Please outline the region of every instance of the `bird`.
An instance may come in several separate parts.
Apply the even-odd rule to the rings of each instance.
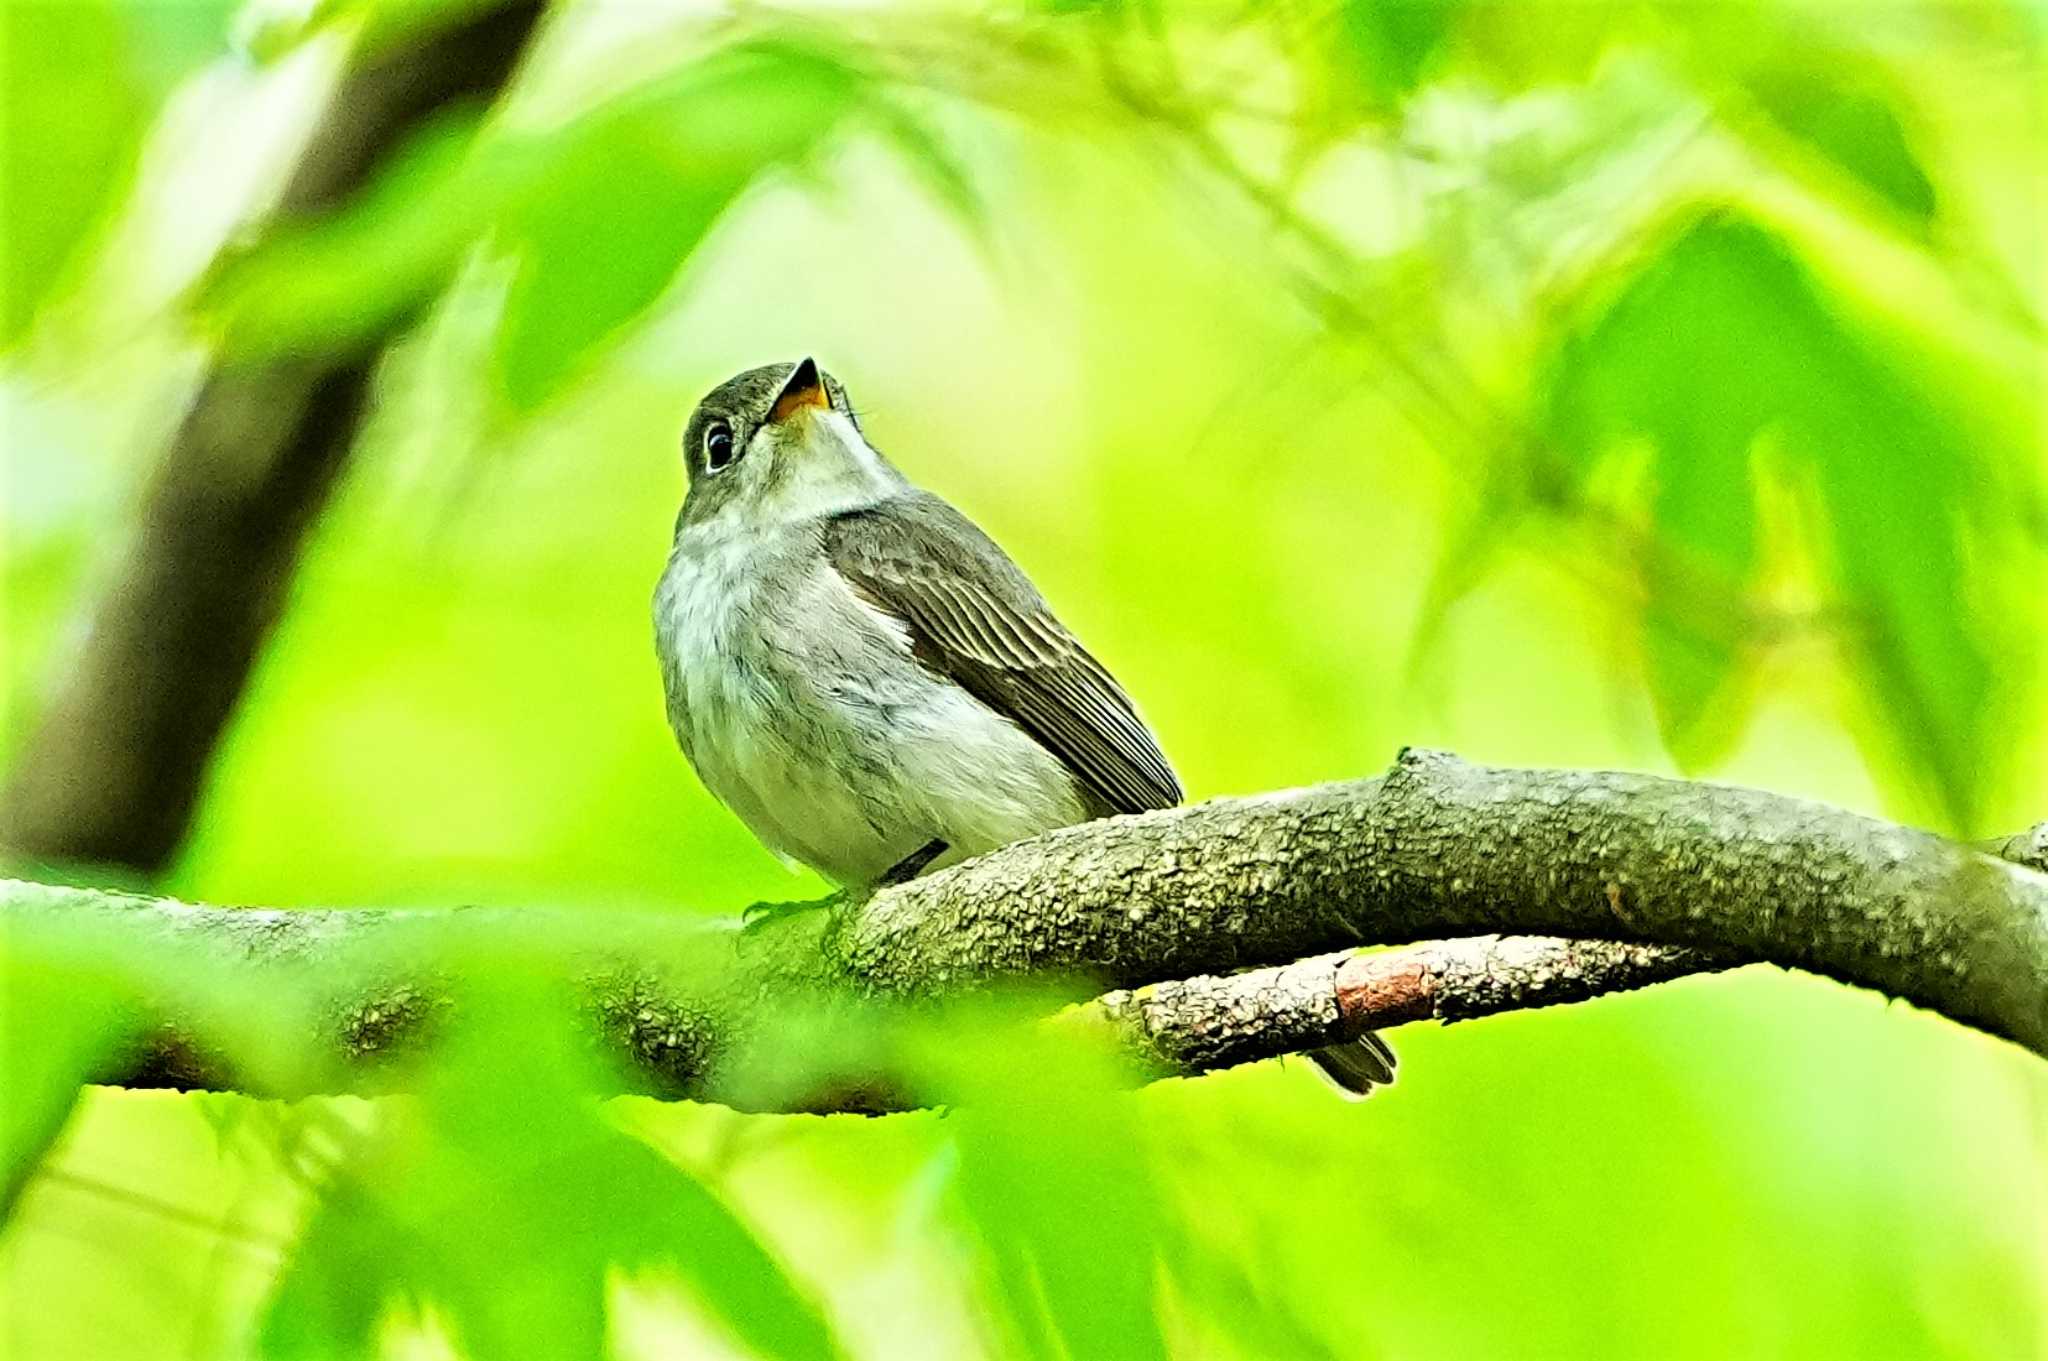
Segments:
[[[1178,805],[1183,790],[1157,739],[1113,675],[1060,623],[1023,570],[980,528],[941,497],[917,487],[870,443],[842,384],[810,358],[749,368],[717,386],[697,405],[682,436],[688,486],[652,608],[669,723],[684,755],[710,793],[785,863],[806,865],[851,893],[864,894],[1061,826]],[[1382,1038],[1372,1035],[1310,1055],[1340,1089],[1358,1096],[1393,1079],[1394,1056]]]

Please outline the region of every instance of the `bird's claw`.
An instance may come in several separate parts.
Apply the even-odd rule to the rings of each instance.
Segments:
[[[789,902],[756,902],[743,909],[741,916],[741,928],[744,935],[751,937],[773,924],[784,922],[812,912],[836,910],[853,900],[853,896],[848,890],[840,890],[820,899]]]

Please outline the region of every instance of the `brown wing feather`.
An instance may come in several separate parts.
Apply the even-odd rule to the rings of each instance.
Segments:
[[[978,527],[936,497],[920,492],[827,520],[823,531],[828,560],[867,602],[903,622],[919,659],[1016,723],[1067,765],[1098,812],[1133,812],[1172,806],[1181,800],[1181,787],[1151,732],[1107,670],[1054,618],[1028,579]]]

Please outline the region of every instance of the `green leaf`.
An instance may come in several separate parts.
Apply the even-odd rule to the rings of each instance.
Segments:
[[[377,178],[337,214],[309,224],[278,226],[256,249],[223,260],[199,291],[198,307],[226,350],[240,358],[257,358],[350,345],[374,336],[445,287],[458,262],[491,220],[540,168],[537,156],[524,147],[479,147],[479,111],[455,108],[433,121],[410,140]]]
[[[622,1224],[639,1232],[636,1260],[657,1263],[689,1285],[694,1297],[755,1354],[797,1361],[822,1361],[840,1354],[831,1330],[815,1303],[800,1291],[752,1231],[704,1185],[649,1149],[631,1142],[620,1145],[613,1160],[616,1212]]]
[[[532,411],[557,393],[663,293],[719,216],[763,171],[807,157],[852,108],[864,84],[852,69],[806,48],[777,44],[730,49],[570,134],[548,176],[503,224],[501,242],[518,260],[493,358],[499,392],[520,412]]]
[[[415,1245],[407,1235],[386,1220],[379,1200],[346,1182],[330,1188],[297,1243],[263,1319],[259,1340],[260,1355],[286,1361],[329,1361],[333,1358],[375,1356],[378,1329],[391,1295],[402,1292],[407,1281],[423,1274],[411,1258]]]
[[[376,56],[402,44],[421,42],[442,30],[508,4],[513,0],[311,0],[310,4],[287,11],[282,9],[260,14],[262,26],[251,35],[250,46],[258,62],[275,63],[316,35],[338,28],[351,28],[352,57],[357,61]]]
[[[44,302],[71,279],[97,231],[129,185],[146,110],[134,79],[127,35],[111,0],[64,0],[60,3],[11,3],[0,8],[0,237],[0,346],[22,336]]]
[[[604,1355],[607,1283],[616,1271],[653,1270],[680,1279],[707,1313],[754,1354],[800,1361],[821,1361],[839,1354],[830,1327],[747,1226],[695,1177],[613,1126],[592,1094],[594,1078],[570,1040],[576,1024],[568,1009],[514,984],[465,1001],[466,1020],[424,1077],[419,1105],[382,1145],[356,1161],[323,1200],[289,1262],[263,1320],[259,1341],[265,1357],[309,1358],[368,1354],[388,1313],[397,1306],[434,1308],[466,1356],[488,1361]]]
[[[1731,616],[1730,598],[1751,586],[1758,561],[1751,456],[1755,436],[1775,419],[1782,390],[1771,388],[1772,369],[1752,362],[1744,349],[1773,300],[1742,267],[1726,268],[1713,242],[1678,246],[1642,274],[1595,327],[1568,340],[1551,395],[1551,427],[1557,446],[1577,458],[1580,477],[1590,477],[1617,437],[1646,434],[1656,445],[1651,511],[1661,551],[1644,620],[1645,659],[1652,699],[1666,747],[1685,769],[1701,769],[1726,754],[1743,717],[1741,619]]]
[[[1293,29],[1287,44],[1304,54],[1297,73],[1302,102],[1293,129],[1295,143],[1290,156],[1302,166],[1370,120],[1384,120],[1396,114],[1444,56],[1453,26],[1463,6],[1462,0],[1401,0],[1390,4],[1367,0],[1340,0],[1332,9],[1308,9],[1278,22]]]
[[[1272,1290],[1273,1264],[1249,1256],[1241,1243],[1219,1244],[1178,1224],[1168,1226],[1172,1236],[1171,1273],[1181,1298],[1201,1308],[1222,1336],[1237,1345],[1237,1354],[1248,1358],[1285,1357],[1292,1361],[1337,1361],[1338,1354],[1298,1310],[1299,1305],[1316,1303],[1310,1292]],[[1350,1340],[1344,1355],[1354,1357],[1373,1354],[1346,1324],[1345,1331]]]
[[[814,52],[787,45],[751,45],[723,51],[679,74],[545,134],[494,137],[480,130],[477,110],[452,111],[416,136],[368,188],[327,220],[279,227],[256,250],[224,262],[200,293],[200,311],[234,355],[257,357],[354,344],[376,335],[445,289],[470,249],[489,237],[516,261],[490,365],[496,388],[516,412],[532,411],[568,384],[663,293],[722,212],[766,169],[801,160],[841,121],[863,88],[857,73]]]
[[[1456,54],[1462,66],[1481,72],[1490,86],[1507,91],[1524,91],[1546,86],[1590,84],[1605,52],[1642,37],[1649,14],[1641,7],[1595,0],[1568,4],[1490,5],[1460,31]]]
[[[1838,584],[1855,610],[1852,644],[1863,675],[1890,716],[1900,754],[1932,783],[1956,831],[1975,834],[1980,800],[2010,748],[1993,729],[1993,667],[1997,634],[1972,577],[1996,569],[1965,532],[1988,511],[1976,502],[1987,487],[1971,470],[1963,434],[1873,353],[1845,350],[1821,356],[1837,369],[1826,392],[1833,404],[1816,403],[1803,438],[1828,453],[1816,461]]]
[[[929,122],[893,100],[875,100],[871,107],[876,126],[939,204],[950,212],[956,224],[969,234],[985,256],[993,254],[994,243],[991,214],[964,162]]]
[[[1784,242],[1753,224],[1716,214],[1693,223],[1563,344],[1548,379],[1546,430],[1576,477],[1588,480],[1630,441],[1648,442],[1654,490],[1648,507],[1658,544],[1644,621],[1648,677],[1667,747],[1690,765],[1718,756],[1743,717],[1750,635],[1746,592],[1756,584],[1759,560],[1755,454],[1767,435],[1799,486],[1815,493],[1826,527],[1812,551],[1825,563],[1847,625],[1840,639],[1850,666],[1886,718],[1870,747],[1928,790],[1958,830],[1971,827],[1996,749],[1988,724],[1995,631],[1973,574],[1998,571],[1996,556],[1967,536],[1986,516],[1984,479],[1972,477],[1964,435],[1940,405],[1887,361],[1884,349],[1825,290]]]
[[[94,968],[84,950],[62,947],[17,924],[0,929],[0,1095],[0,1224],[5,1222],[50,1145],[60,1134],[80,1090],[99,1062],[128,1038],[130,1028],[122,1002],[128,992],[123,971],[115,962]],[[52,893],[32,885],[13,885],[9,893]]]
[[[1350,78],[1372,107],[1381,111],[1395,108],[1419,87],[1443,48],[1462,4],[1460,0],[1345,0],[1337,14],[1340,50],[1346,60]]]
[[[1050,1035],[1043,1026],[962,1012],[924,1040],[923,1070],[932,1093],[962,1104],[949,1118],[958,1161],[953,1180],[957,1203],[978,1241],[994,1297],[1001,1301],[1015,1344],[1027,1355],[1046,1358],[1101,1356],[1140,1361],[1168,1354],[1158,1307],[1163,1249],[1174,1240],[1166,1231],[1161,1198],[1128,1097],[1108,1056],[1072,1037]],[[1024,1006],[1018,1016],[1042,1016],[1044,1007]]]
[[[1749,88],[1758,105],[1780,129],[1888,203],[1924,232],[1931,224],[1939,206],[1936,191],[1914,150],[1894,101],[1875,80],[1847,75],[1839,62],[1810,62],[1770,69],[1750,78]]]
[[[154,99],[160,100],[189,75],[227,53],[230,24],[240,0],[176,0],[175,4],[158,0],[121,0],[123,11],[136,37],[133,49],[139,75]]]

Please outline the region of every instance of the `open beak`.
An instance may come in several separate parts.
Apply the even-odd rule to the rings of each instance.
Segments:
[[[807,408],[830,409],[830,400],[818,368],[813,359],[806,357],[797,364],[773,404],[769,418],[771,423],[782,423],[788,421]]]

